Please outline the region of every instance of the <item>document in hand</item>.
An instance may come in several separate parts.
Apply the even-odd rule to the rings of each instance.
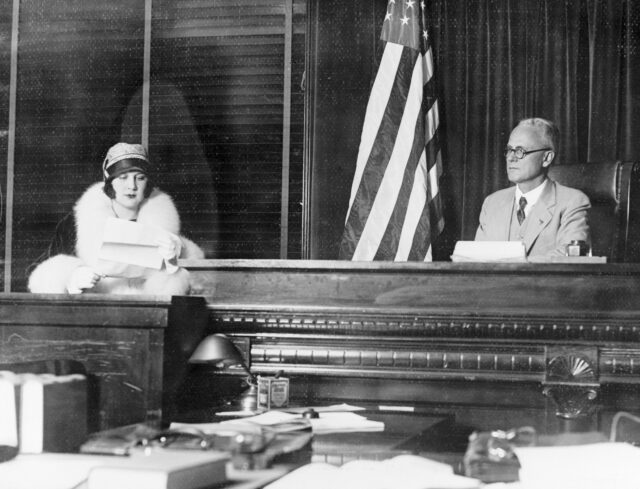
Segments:
[[[526,257],[525,248],[523,243],[519,241],[458,241],[451,257],[452,262],[526,262]]]
[[[158,270],[162,268],[163,259],[158,252],[158,239],[167,239],[180,240],[177,236],[158,227],[143,225],[139,223],[116,218],[109,218],[106,223],[103,236],[103,241],[99,253],[99,258],[108,262],[124,263]],[[108,264],[104,265],[106,275],[110,275]]]
[[[302,466],[267,486],[265,489],[318,489],[322,488],[341,489],[354,489],[358,488],[375,489],[473,489],[481,487],[480,481],[467,477],[456,475],[450,465],[435,461],[419,456],[406,454],[380,461],[358,460],[349,462],[339,467],[324,463],[313,463]]]

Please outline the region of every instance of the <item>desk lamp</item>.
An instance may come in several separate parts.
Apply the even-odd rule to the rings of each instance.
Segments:
[[[244,360],[241,353],[230,339],[226,336],[222,334],[214,334],[206,337],[199,343],[189,360],[189,363],[196,364],[205,364],[214,365],[221,369],[225,369],[232,366],[240,366],[248,375],[246,382],[249,386],[239,399],[239,411],[255,412],[257,409],[257,382],[255,376],[251,373]]]

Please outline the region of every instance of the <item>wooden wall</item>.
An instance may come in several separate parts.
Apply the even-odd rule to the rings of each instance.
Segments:
[[[0,182],[3,193],[3,236],[11,240],[4,254],[10,290],[23,291],[31,265],[48,246],[56,225],[90,184],[101,179],[100,165],[109,146],[117,141],[146,142],[157,170],[154,178],[158,186],[173,196],[182,218],[184,233],[198,243],[209,257],[299,258],[301,243],[304,72],[306,37],[306,0],[265,0],[248,5],[217,1],[209,2],[125,0],[104,3],[96,0],[70,1],[15,0],[2,2],[0,29]],[[15,120],[9,132],[9,93],[15,91]],[[15,84],[9,81],[11,60],[15,61]],[[18,41],[12,58],[12,33]],[[7,178],[12,192],[7,203]]]

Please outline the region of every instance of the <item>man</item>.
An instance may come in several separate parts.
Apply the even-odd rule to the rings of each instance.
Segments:
[[[483,203],[475,239],[479,241],[520,241],[524,243],[527,257],[547,257],[565,255],[565,246],[573,240],[581,240],[590,243],[590,234],[587,214],[590,204],[588,197],[580,191],[561,185],[547,177],[548,169],[557,154],[559,131],[552,122],[540,118],[524,119],[512,130],[505,152],[508,179],[517,186],[500,190],[488,196]]]

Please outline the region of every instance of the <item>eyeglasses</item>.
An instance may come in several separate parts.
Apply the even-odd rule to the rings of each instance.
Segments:
[[[505,157],[508,157],[511,152],[513,152],[517,159],[522,159],[529,154],[542,151],[552,150],[553,149],[548,147],[539,149],[531,150],[528,151],[521,147],[517,147],[513,148],[509,146],[505,146],[504,153]]]

